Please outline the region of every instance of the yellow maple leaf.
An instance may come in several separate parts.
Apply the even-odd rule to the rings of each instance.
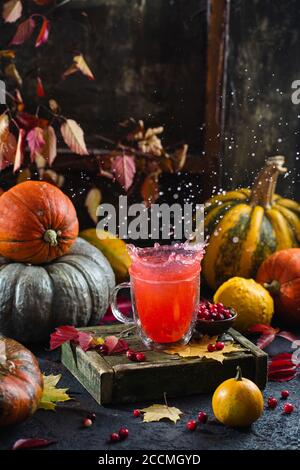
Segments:
[[[101,345],[105,343],[105,341],[103,337],[94,337],[93,339],[93,343],[97,345]]]
[[[65,389],[55,388],[61,378],[61,374],[57,375],[52,374],[47,376],[43,375],[44,383],[44,388],[42,397],[38,408],[46,410],[55,410],[56,402],[62,402],[67,401],[73,399],[67,394],[68,389],[66,387]]]
[[[143,420],[145,422],[150,422],[159,421],[163,419],[168,419],[175,423],[179,420],[182,413],[178,408],[160,404],[155,404],[143,409],[139,410],[144,413]]]
[[[214,337],[204,336],[200,341],[191,341],[188,345],[181,347],[182,346],[174,347],[164,351],[165,353],[172,354],[177,354],[182,357],[186,358],[193,357],[197,357],[211,359],[215,360],[222,363],[226,357],[225,354],[245,350],[232,342],[226,342],[223,349],[219,351],[209,352],[207,349],[208,344],[212,343],[213,344],[217,341],[218,337],[216,336]]]

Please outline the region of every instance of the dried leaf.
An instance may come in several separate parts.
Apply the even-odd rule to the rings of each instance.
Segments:
[[[55,440],[51,440],[36,438],[27,438],[25,439],[18,439],[14,444],[12,448],[12,450],[26,449],[42,447],[45,447],[52,444],[56,442]]]
[[[44,381],[44,385],[43,394],[40,402],[38,408],[46,410],[54,410],[57,402],[63,402],[73,399],[67,394],[68,388],[63,389],[55,388],[61,378],[61,374],[57,375],[52,374],[48,376],[43,375]]]
[[[145,179],[141,187],[141,194],[146,207],[149,207],[158,199],[159,195],[159,191],[158,178],[157,174],[149,174]]]
[[[15,155],[17,146],[17,143],[15,137],[9,130],[9,117],[5,114],[0,115],[0,170],[4,169],[12,163],[14,162]]]
[[[16,54],[17,53],[13,50],[0,50],[0,58],[6,58],[11,59],[15,58]]]
[[[43,98],[45,96],[45,92],[42,81],[40,77],[37,77],[36,92],[36,93],[39,98]]]
[[[39,118],[37,116],[24,112],[18,112],[16,115],[16,119],[20,127],[24,128],[24,129],[29,131],[35,127],[39,127],[43,129],[49,124],[48,120]]]
[[[125,190],[126,191],[129,189],[133,182],[134,176],[136,172],[136,169],[134,157],[130,156],[124,154],[116,157],[112,161],[111,167],[116,179]]]
[[[13,80],[21,87],[23,82],[21,77],[14,63],[10,63],[5,67],[4,72],[7,77]]]
[[[87,351],[90,347],[92,340],[92,335],[89,334],[85,332],[79,331],[78,334],[78,336],[76,340],[73,341],[77,343],[78,343],[81,348],[83,351]]]
[[[89,78],[90,80],[94,80],[94,76],[92,72],[86,62],[82,54],[79,54],[73,57],[73,64],[63,73],[62,77],[63,79],[70,75],[71,75],[79,71]]]
[[[17,146],[14,163],[14,170],[13,168],[14,174],[20,168],[23,162],[24,157],[23,146],[24,148],[25,131],[24,129],[20,129],[18,139]]]
[[[226,358],[225,354],[233,352],[237,352],[245,349],[243,349],[231,342],[230,343],[226,342],[224,346],[224,349],[220,351],[208,352],[207,348],[208,344],[217,342],[217,336],[213,337],[205,336],[200,340],[191,342],[188,345],[181,347],[180,346],[171,348],[163,352],[170,354],[177,354],[182,357],[188,358],[189,357],[198,357],[202,358],[211,359],[222,363]]]
[[[49,183],[54,185],[60,188],[62,188],[65,182],[65,178],[64,175],[58,173],[53,170],[47,169],[46,169],[43,174],[43,181],[49,182]]]
[[[71,119],[67,119],[61,126],[61,133],[63,138],[65,142],[74,153],[81,155],[88,155],[88,153],[84,139],[84,135],[83,131],[76,121]]]
[[[49,4],[54,2],[54,0],[33,0],[37,5],[42,6],[49,5]]]
[[[45,43],[48,39],[50,28],[50,22],[46,19],[48,18],[43,17],[43,20],[41,28],[36,40],[35,45],[35,47],[38,47]]]
[[[30,157],[32,162],[34,162],[37,157],[37,156],[42,154],[42,149],[44,148],[45,144],[44,132],[42,128],[38,127],[34,127],[31,131],[30,130],[26,137],[30,150]]]
[[[43,157],[44,156],[47,160],[50,167],[53,163],[57,155],[57,140],[55,132],[53,127],[49,126],[44,129],[43,135],[45,143],[44,147],[42,150]]]
[[[17,110],[22,112],[23,111],[25,107],[22,96],[19,90],[17,88],[15,91],[15,101],[17,105]]]
[[[163,419],[167,419],[175,423],[180,419],[180,417],[183,413],[179,409],[174,407],[170,407],[166,405],[159,404],[155,404],[145,408],[139,410],[144,413],[143,420],[145,422],[152,422],[159,421]]]
[[[74,326],[70,326],[66,325],[68,326],[61,326],[56,328],[54,334],[53,332],[50,336],[50,350],[53,350],[59,347],[66,342],[74,340],[78,338],[78,331]]]
[[[266,347],[272,343],[275,338],[275,334],[270,333],[272,334],[261,335],[257,342],[257,346],[261,349],[265,349]]]
[[[31,173],[29,168],[24,168],[24,169],[20,171],[17,178],[17,183],[15,184],[19,184],[23,182],[31,179]]]
[[[18,45],[22,44],[31,37],[32,34],[35,27],[35,23],[34,19],[31,17],[26,20],[20,23],[17,28],[16,32],[11,41],[9,45]]]
[[[154,134],[149,138],[144,140],[138,141],[138,148],[144,153],[152,154],[154,156],[161,156],[164,154],[164,150],[160,139]]]
[[[119,340],[118,339],[116,336],[107,336],[105,339],[105,345],[107,346],[108,350],[108,354],[110,354],[114,349],[117,345]]]
[[[102,197],[101,192],[98,188],[93,188],[91,189],[90,189],[86,197],[85,202],[85,206],[87,209],[89,215],[94,222],[96,224],[97,224],[98,218],[96,214],[97,209],[101,202]]]
[[[298,368],[299,368],[300,364],[294,364],[292,354],[288,353],[281,353],[272,357],[269,363],[268,368],[268,379],[271,381],[283,382],[291,380],[296,377]]]
[[[272,326],[264,324],[255,324],[248,328],[248,332],[253,333],[260,333],[265,335],[270,334],[276,334],[279,330],[272,327]]]
[[[9,0],[4,3],[3,8],[2,14],[4,21],[8,23],[12,23],[16,21],[21,17],[22,13],[22,2],[19,0]]]
[[[297,336],[290,332],[286,331],[279,331],[281,332],[277,333],[277,336],[281,337],[293,343],[299,341],[299,338]]]
[[[268,325],[261,324],[252,325],[248,330],[249,333],[261,333],[262,335],[257,342],[257,346],[261,349],[265,348],[272,343],[274,339],[278,336],[288,340],[292,342],[297,341],[297,337],[291,333],[286,331],[280,331],[279,328],[274,328]]]
[[[175,151],[173,155],[173,161],[174,171],[176,172],[182,170],[185,164],[187,155],[188,147],[187,143],[186,145],[185,143],[184,145]]]
[[[49,106],[52,112],[56,114],[58,114],[60,112],[60,108],[58,104],[55,99],[50,99],[49,102]]]

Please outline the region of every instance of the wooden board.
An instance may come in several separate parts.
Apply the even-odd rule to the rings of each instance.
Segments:
[[[141,363],[130,362],[125,354],[102,356],[93,350],[85,352],[78,346],[66,342],[62,347],[62,362],[81,383],[99,404],[144,401],[162,398],[164,393],[169,397],[183,396],[192,394],[212,392],[222,381],[235,375],[237,365],[241,366],[244,377],[251,379],[261,388],[265,388],[267,375],[267,354],[261,350],[235,330],[231,329],[229,333],[234,340],[244,350],[228,354],[223,364],[212,359],[188,358],[181,358],[176,355],[171,355],[161,352],[147,350],[133,331],[126,339],[130,347],[137,351],[145,351],[147,362]],[[117,335],[127,328],[123,325],[110,325],[81,329],[97,336]]]

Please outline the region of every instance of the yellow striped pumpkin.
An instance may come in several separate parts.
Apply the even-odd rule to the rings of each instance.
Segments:
[[[283,166],[285,157],[278,156],[267,159],[265,167],[261,169],[251,189],[239,189],[220,194],[209,199],[205,205],[205,230],[210,239],[203,262],[204,277],[211,288],[215,289],[229,278],[236,276],[248,278],[255,277],[258,267],[269,255],[276,251],[293,247],[298,247],[300,243],[300,204],[292,200],[281,197],[275,193],[275,189],[278,175],[287,171]]]

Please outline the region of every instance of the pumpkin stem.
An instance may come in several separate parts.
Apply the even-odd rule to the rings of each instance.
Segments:
[[[242,374],[241,367],[239,366],[237,366],[237,373],[235,379],[237,381],[242,381]]]
[[[280,285],[279,281],[275,280],[274,280],[270,283],[264,283],[263,286],[273,295],[275,295],[279,293],[280,289]]]
[[[270,208],[272,204],[273,194],[274,196],[277,181],[279,174],[283,174],[287,172],[287,168],[283,167],[285,161],[285,157],[281,156],[273,156],[275,157],[270,157],[266,160],[266,164],[260,171],[257,176],[255,180],[252,188],[250,201],[250,205],[253,206],[259,205],[265,208]]]
[[[58,241],[57,238],[58,234],[55,230],[49,229],[45,232],[44,236],[44,240],[45,242],[50,244],[50,246],[56,246],[58,245]]]

